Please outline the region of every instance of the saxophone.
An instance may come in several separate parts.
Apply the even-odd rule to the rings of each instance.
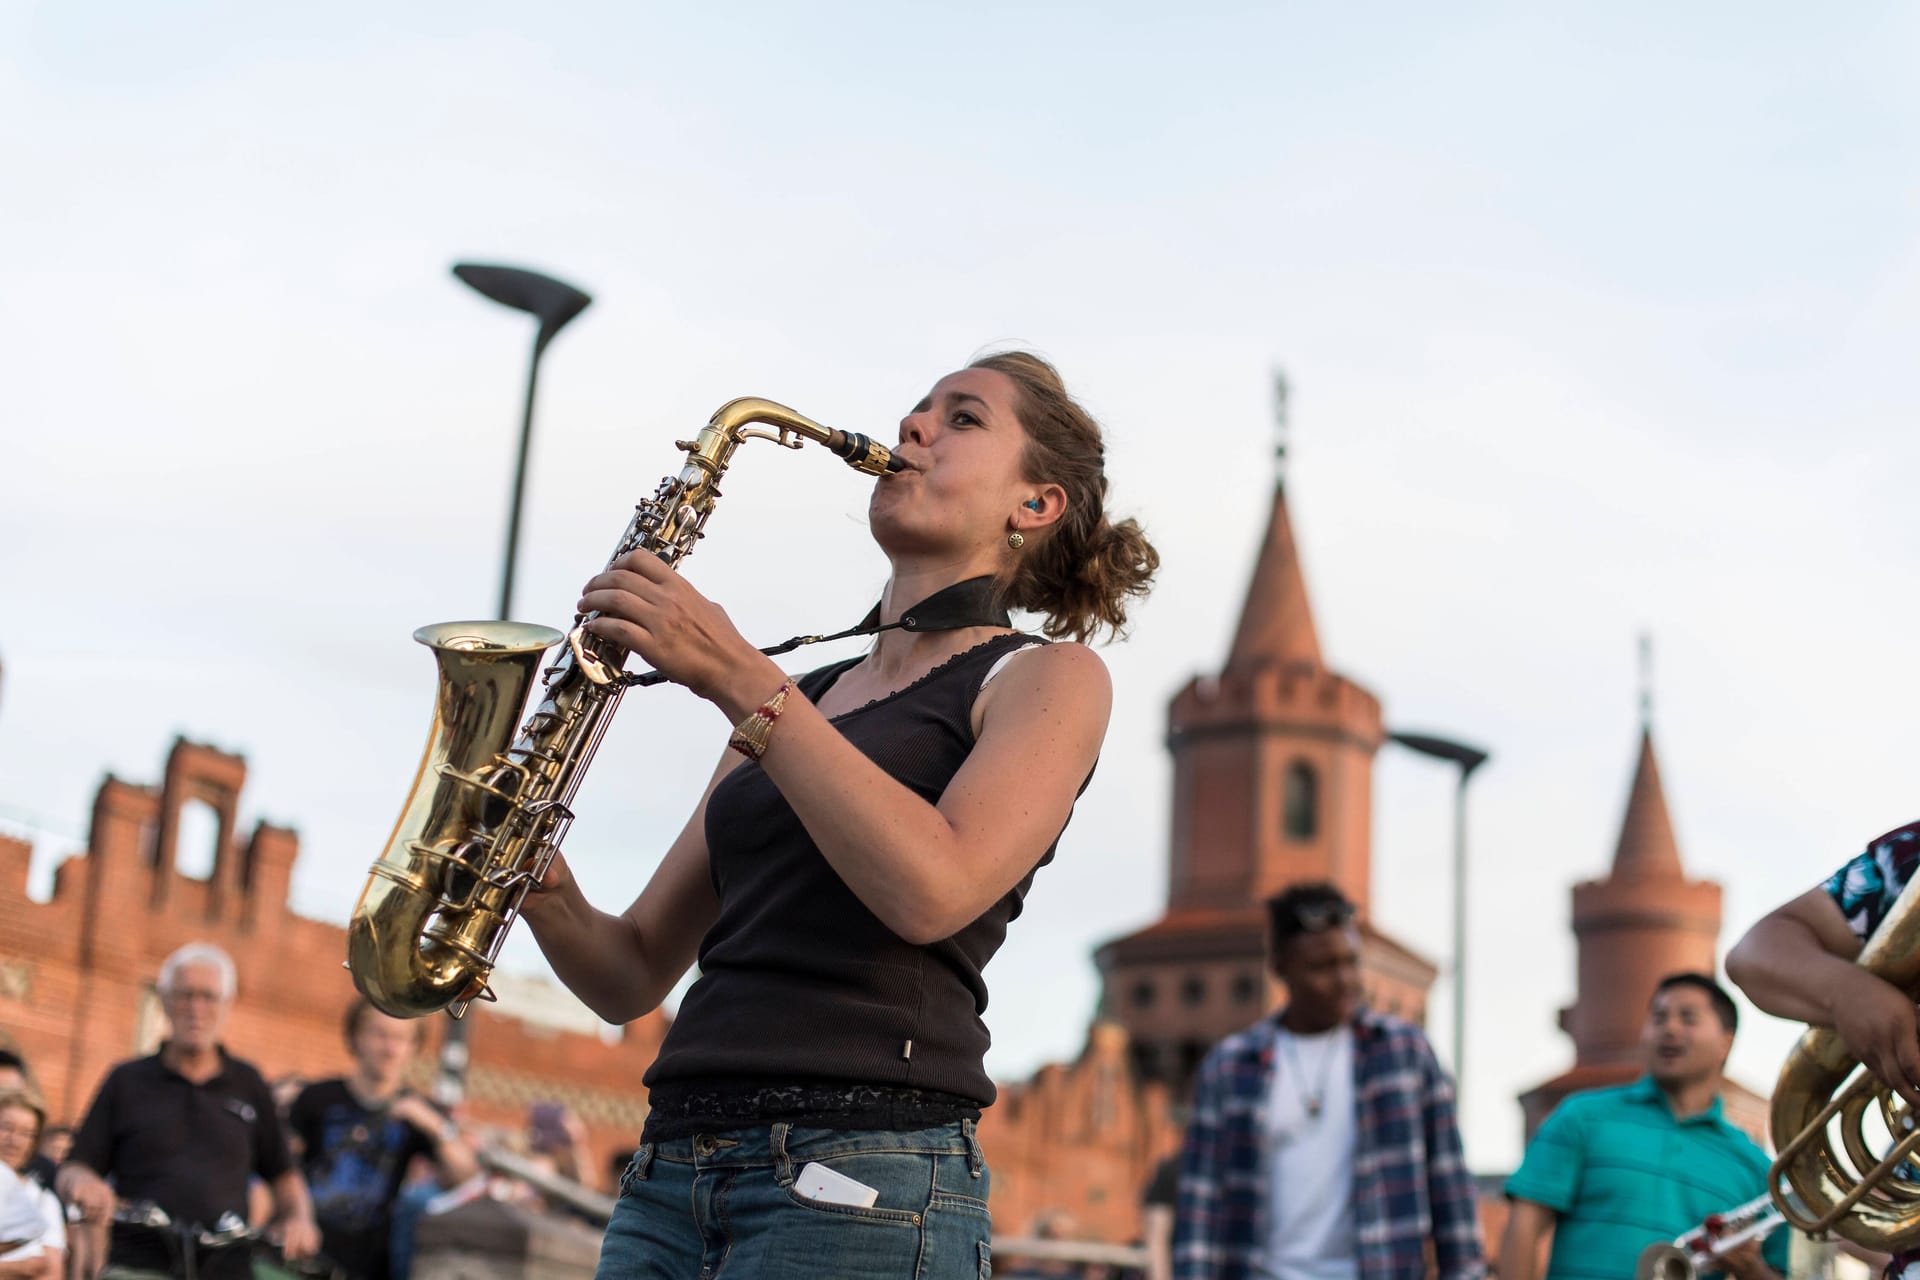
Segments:
[[[501,946],[528,892],[541,881],[574,816],[569,807],[627,686],[647,680],[622,673],[628,649],[586,631],[579,615],[570,631],[506,621],[441,623],[416,630],[413,638],[432,650],[439,670],[435,710],[424,754],[398,821],[371,872],[349,922],[347,965],[360,992],[388,1015],[412,1018],[444,1010],[459,1019],[475,999],[493,999],[487,984]],[[772,401],[742,397],[720,407],[693,441],[678,441],[687,463],[640,503],[608,562],[641,548],[676,567],[700,538],[735,450],[747,439],[765,439],[796,450],[809,440],[823,445],[859,472],[876,476],[901,468],[888,449],[861,434],[832,430]],[[542,698],[522,723],[520,714],[537,677],[544,675]],[[554,664],[541,672],[543,654],[564,639],[566,646]]]

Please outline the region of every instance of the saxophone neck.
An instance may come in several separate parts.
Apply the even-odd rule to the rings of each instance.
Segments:
[[[876,476],[903,468],[887,447],[863,434],[829,428],[779,403],[755,397],[742,397],[728,402],[717,409],[689,451],[696,459],[705,456],[702,449],[720,450],[725,439],[724,455],[716,460],[721,471],[738,443],[747,438],[765,438],[789,448],[801,448],[803,440],[821,444],[857,471]],[[774,427],[773,431],[753,430],[756,425]]]

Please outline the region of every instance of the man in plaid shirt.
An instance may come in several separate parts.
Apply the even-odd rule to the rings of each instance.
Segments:
[[[1363,1008],[1354,906],[1331,884],[1293,886],[1269,901],[1271,962],[1290,993],[1288,1008],[1216,1045],[1200,1068],[1181,1163],[1173,1249],[1174,1280],[1418,1280],[1429,1275],[1429,1250],[1441,1280],[1477,1280],[1485,1274],[1474,1185],[1466,1167],[1455,1119],[1453,1090],[1422,1031],[1411,1023]]]

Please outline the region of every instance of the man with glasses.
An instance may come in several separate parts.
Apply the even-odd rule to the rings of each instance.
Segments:
[[[0,1092],[22,1091],[39,1096],[40,1092],[24,1059],[10,1050],[0,1049]],[[37,1153],[29,1158],[25,1166],[19,1170],[28,1180],[47,1190],[52,1189],[56,1165],[42,1153]]]
[[[172,954],[164,963],[156,987],[172,1033],[156,1055],[120,1064],[110,1072],[93,1101],[57,1181],[61,1197],[94,1223],[111,1219],[117,1199],[152,1202],[178,1224],[213,1229],[227,1213],[246,1219],[249,1176],[258,1174],[271,1188],[284,1254],[291,1261],[313,1254],[320,1240],[303,1180],[292,1164],[268,1085],[253,1066],[227,1054],[221,1043],[236,986],[233,963],[223,950],[206,943],[191,943]],[[168,1238],[153,1230],[115,1222],[103,1278],[134,1280],[182,1273],[185,1267]],[[247,1248],[230,1246],[196,1256],[197,1274],[207,1280],[248,1280],[252,1269]]]
[[[1364,1007],[1360,973],[1360,941],[1352,904],[1330,883],[1293,886],[1268,902],[1270,961],[1289,998],[1282,1011],[1219,1043],[1200,1066],[1181,1161],[1172,1253],[1174,1280],[1421,1280],[1430,1249],[1440,1280],[1476,1280],[1485,1273],[1475,1194],[1457,1131],[1453,1090],[1420,1028]]]

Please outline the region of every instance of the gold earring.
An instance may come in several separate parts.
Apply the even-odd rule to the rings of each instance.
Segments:
[[[1007,543],[1010,548],[1017,550],[1024,546],[1025,541],[1024,536],[1017,530],[1013,530],[1007,536]]]

